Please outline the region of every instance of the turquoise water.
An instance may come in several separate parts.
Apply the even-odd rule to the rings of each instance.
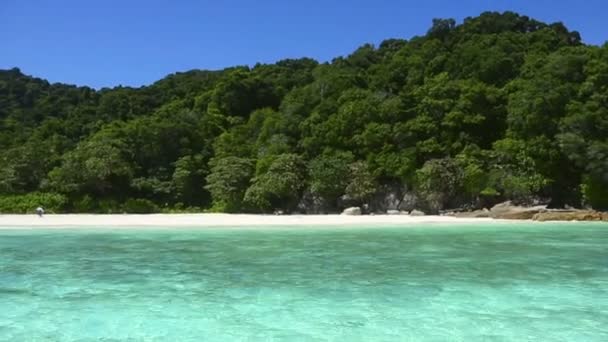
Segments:
[[[444,341],[608,341],[608,224],[526,224],[514,225],[401,228],[308,229],[296,228],[257,231],[236,229],[213,230],[101,231],[60,230],[0,231],[0,341]]]

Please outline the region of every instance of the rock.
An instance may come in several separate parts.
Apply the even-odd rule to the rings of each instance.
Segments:
[[[400,204],[399,205],[397,209],[401,211],[407,211],[409,212],[415,209],[418,204],[419,200],[417,196],[413,193],[409,192],[404,194]]]
[[[393,210],[387,210],[386,214],[389,215],[409,215],[409,213],[405,211]]]
[[[533,219],[534,216],[539,213],[539,210],[515,210],[513,211],[500,213],[493,216],[491,216],[498,219],[521,220],[529,220]]]
[[[547,210],[545,205],[536,206],[532,207],[526,207],[513,205],[511,201],[507,201],[496,205],[491,208],[489,213],[489,217],[500,219],[525,220],[530,220],[537,214],[541,212]]]
[[[484,208],[485,209],[479,210],[460,212],[450,213],[449,216],[451,216],[463,218],[486,218],[490,217],[490,212],[488,209]]]
[[[368,213],[370,212],[369,208],[369,204],[363,204],[361,207],[362,213]]]
[[[296,207],[296,211],[306,214],[325,214],[331,211],[331,206],[327,203],[320,197],[316,195],[309,191],[306,191],[301,198],[300,201]]]
[[[506,212],[511,211],[515,208],[517,208],[517,207],[513,205],[511,201],[507,201],[495,205],[490,209],[490,213],[497,214]]]
[[[351,208],[346,208],[342,213],[342,215],[361,215],[362,213],[361,208],[359,207],[349,207]]]
[[[347,195],[343,195],[339,197],[337,201],[337,207],[340,208],[348,208],[353,207],[357,205],[357,202],[353,199]]]
[[[373,211],[378,212],[385,212],[389,210],[396,210],[401,202],[402,195],[402,186],[398,184],[385,184],[381,185],[376,194],[371,198],[370,202],[370,206]]]
[[[558,210],[554,211],[547,211],[538,213],[533,216],[533,220],[538,221],[608,221],[608,213],[604,213],[591,210],[579,210],[569,211]]]
[[[411,216],[424,216],[427,215],[423,212],[419,210],[413,210],[408,214]]]

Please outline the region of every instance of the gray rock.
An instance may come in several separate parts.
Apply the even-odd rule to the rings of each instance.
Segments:
[[[419,210],[414,210],[416,209],[412,210],[409,214],[411,216],[424,216],[427,215],[423,212]]]
[[[306,214],[324,214],[330,211],[330,207],[323,199],[307,190],[303,195],[298,204],[296,208],[296,211]]]
[[[542,205],[530,207],[519,206],[513,205],[511,201],[500,203],[491,208],[490,211],[489,216],[495,218],[502,219],[531,220],[536,213],[542,212],[546,210],[546,206]]]
[[[365,203],[367,204],[363,204],[361,207],[363,213],[369,213],[370,211],[369,204]]]
[[[370,202],[370,206],[373,211],[380,212],[385,212],[388,210],[396,210],[401,202],[402,194],[402,185],[398,184],[382,184],[379,188],[376,194],[372,197]]]
[[[353,207],[357,205],[357,202],[347,195],[343,195],[337,199],[337,207],[340,208],[348,208]]]
[[[518,206],[513,205],[511,201],[507,201],[494,205],[490,210],[491,213],[496,214],[507,212],[514,210]]]
[[[351,208],[346,208],[342,213],[342,215],[361,215],[362,213],[361,208],[359,207],[349,207]]]
[[[490,217],[491,212],[487,209],[485,208],[481,210],[468,211],[452,213],[453,214],[449,216],[452,216],[464,218],[485,218]]]
[[[395,210],[387,210],[386,213],[388,215],[409,215],[409,212],[405,211]]]
[[[401,211],[409,211],[407,212],[414,210],[418,205],[419,200],[417,196],[413,193],[412,192],[408,192],[403,195],[403,196],[402,200],[397,209]]]

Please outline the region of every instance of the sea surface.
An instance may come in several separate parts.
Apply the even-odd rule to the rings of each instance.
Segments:
[[[467,225],[426,225],[417,227],[293,228],[244,229],[72,230],[0,230],[0,341],[392,341],[608,341],[608,225],[587,223],[560,224],[484,224]]]

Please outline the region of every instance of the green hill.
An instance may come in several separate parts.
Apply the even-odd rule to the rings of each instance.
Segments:
[[[583,44],[580,36],[560,23],[547,24],[510,12],[500,13],[488,12],[457,25],[454,20],[435,19],[426,36],[383,41],[379,46],[364,45],[349,55],[324,64],[305,58],[213,71],[195,70],[173,74],[149,86],[139,88],[119,87],[99,90],[49,82],[25,75],[18,69],[0,70],[0,212],[22,212],[42,204],[57,212],[141,212],[206,209],[233,212],[333,212],[350,205],[368,205],[370,210],[419,208],[431,212],[448,208],[483,207],[509,199],[520,203],[545,202],[553,206],[591,206],[597,209],[608,209],[608,44],[601,47]]]

